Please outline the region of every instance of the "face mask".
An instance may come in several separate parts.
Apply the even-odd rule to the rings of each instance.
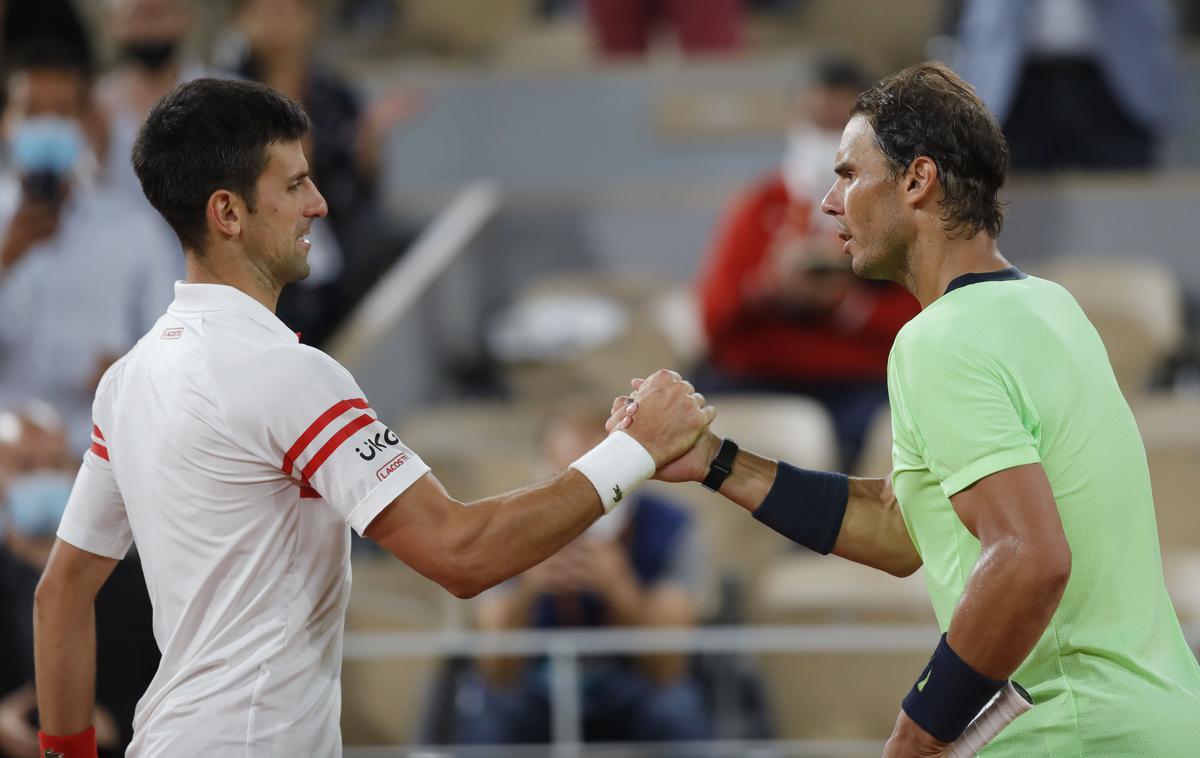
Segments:
[[[84,150],[84,138],[79,126],[74,120],[55,116],[43,116],[26,119],[18,126],[12,140],[11,155],[14,167],[22,175],[46,173],[62,176],[72,173],[76,167]]]
[[[841,141],[841,132],[822,130],[812,126],[793,128],[788,134],[787,145],[782,167],[782,175],[786,188],[792,197],[812,202],[814,210],[813,219],[818,228],[831,227],[833,222],[820,212],[820,202],[836,180],[833,170],[835,157]]]
[[[169,39],[162,40],[149,40],[129,42],[121,46],[121,55],[138,66],[149,71],[160,71],[170,64],[173,60],[180,44],[179,40]]]
[[[28,537],[46,537],[54,535],[61,519],[73,486],[73,478],[64,472],[48,471],[16,477],[7,487],[7,509],[9,525],[13,531]]]

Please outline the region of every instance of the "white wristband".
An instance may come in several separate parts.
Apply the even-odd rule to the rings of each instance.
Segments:
[[[599,495],[606,514],[639,484],[653,476],[657,468],[652,457],[641,444],[623,431],[616,431],[570,465],[589,479]]]

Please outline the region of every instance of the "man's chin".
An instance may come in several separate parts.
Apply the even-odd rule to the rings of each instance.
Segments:
[[[307,261],[301,261],[286,273],[282,280],[284,286],[305,280],[310,274],[310,267]]]

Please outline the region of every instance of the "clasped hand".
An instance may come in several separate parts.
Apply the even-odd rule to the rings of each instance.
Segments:
[[[676,372],[663,369],[645,379],[636,378],[631,381],[633,392],[615,398],[606,428],[610,432],[622,429],[644,446],[655,460],[657,471],[654,478],[668,482],[702,481],[706,475],[710,464],[720,446],[720,439],[711,432],[709,426],[716,415],[716,409],[707,405],[704,397]]]

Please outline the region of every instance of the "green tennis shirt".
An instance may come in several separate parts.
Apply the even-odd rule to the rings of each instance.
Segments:
[[[980,553],[980,543],[958,519],[948,498],[988,475],[1015,466],[1040,462],[1049,479],[1072,554],[1071,576],[1059,606],[1033,651],[1012,677],[1033,694],[1037,706],[1005,730],[982,754],[988,756],[1200,756],[1200,667],[1187,645],[1164,583],[1146,454],[1134,418],[1118,387],[1101,339],[1070,294],[1057,284],[1010,270],[961,277],[899,332],[889,358],[888,381],[893,423],[893,485],[910,535],[922,558],[927,585],[940,627],[946,630]]]

